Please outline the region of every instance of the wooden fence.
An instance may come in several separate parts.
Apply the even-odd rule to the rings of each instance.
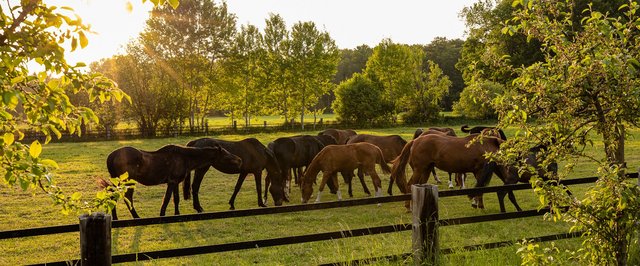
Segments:
[[[301,130],[301,124],[295,122],[283,124],[268,124],[266,120],[262,123],[249,126],[238,125],[235,121],[232,125],[224,126],[210,126],[206,125],[201,127],[182,127],[167,129],[159,129],[152,131],[135,128],[105,130],[101,129],[89,129],[83,130],[81,136],[64,132],[61,137],[57,142],[72,142],[97,141],[118,140],[144,138],[160,138],[184,136],[201,136],[231,134],[248,134],[262,132],[285,132],[289,131],[296,132]],[[333,121],[324,121],[321,119],[316,123],[305,123],[305,130],[322,130],[330,127],[339,128],[346,126]],[[35,140],[44,141],[45,136],[42,132],[27,130],[22,132],[24,133],[24,142],[30,142]]]
[[[6,231],[0,231],[0,239],[8,239],[64,233],[81,232],[81,259],[44,263],[48,265],[61,265],[85,263],[81,265],[108,265],[112,262],[117,263],[186,256],[294,244],[413,230],[413,250],[409,253],[343,262],[335,262],[326,265],[354,265],[384,259],[391,260],[413,256],[416,264],[437,264],[438,256],[456,252],[496,248],[514,244],[513,240],[458,247],[440,249],[438,242],[438,227],[538,216],[546,214],[548,209],[513,212],[455,218],[439,219],[437,211],[438,198],[476,194],[531,189],[530,183],[510,185],[440,191],[434,186],[424,185],[412,187],[412,195],[404,195],[337,201],[303,205],[298,205],[194,214],[112,221],[108,215],[80,216],[80,227],[76,224]],[[410,199],[414,201],[413,223],[408,223],[323,233],[258,240],[164,250],[111,255],[111,228],[118,228],[198,221],[305,211],[404,201]],[[577,237],[581,236],[580,232],[530,237],[529,240],[546,241]],[[598,177],[585,178],[562,180],[560,184],[571,185],[593,183]],[[630,173],[628,178],[637,178],[639,173]],[[110,262],[104,258],[111,258]],[[97,248],[90,251],[91,247]]]

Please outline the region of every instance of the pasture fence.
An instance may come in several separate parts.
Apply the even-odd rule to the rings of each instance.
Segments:
[[[64,233],[80,232],[81,240],[81,258],[41,264],[52,265],[109,265],[113,263],[129,262],[223,252],[295,244],[398,232],[412,230],[412,251],[408,253],[369,258],[344,262],[334,262],[326,265],[355,265],[380,260],[390,260],[406,258],[412,256],[415,265],[430,264],[438,264],[440,256],[457,252],[496,248],[512,245],[517,241],[511,240],[440,249],[438,233],[439,227],[539,216],[547,213],[549,209],[530,210],[454,218],[440,219],[438,213],[438,199],[442,198],[483,193],[504,192],[531,189],[531,184],[515,184],[510,185],[438,191],[436,186],[424,185],[413,185],[411,195],[401,195],[327,202],[311,204],[216,212],[112,221],[109,215],[100,214],[80,216],[80,225],[66,225],[5,231],[0,231],[0,240]],[[277,238],[162,250],[111,255],[111,228],[119,228],[231,218],[317,210],[406,201],[413,200],[413,223],[404,223],[391,225]],[[578,237],[582,232],[572,232],[531,237],[527,240],[546,241]],[[559,182],[563,185],[572,185],[594,183],[598,177],[568,179]],[[629,173],[627,178],[638,178],[638,173]]]
[[[187,126],[155,129],[132,128],[116,129],[102,129],[84,128],[80,136],[66,132],[61,133],[61,138],[56,142],[74,142],[97,141],[120,140],[144,138],[160,138],[184,136],[202,136],[213,135],[236,134],[269,133],[267,132],[296,132],[301,130],[301,123],[292,121],[287,123],[277,124],[270,124],[265,121],[259,124],[255,124],[248,126],[239,126],[235,120],[231,125],[222,125],[210,126],[206,124],[202,126],[197,126],[191,127]],[[304,122],[305,130],[319,130],[329,128],[342,128],[348,125],[332,121],[325,121],[321,118],[318,122]],[[35,140],[44,141],[46,136],[41,132],[34,130],[24,130],[24,142],[30,142]]]

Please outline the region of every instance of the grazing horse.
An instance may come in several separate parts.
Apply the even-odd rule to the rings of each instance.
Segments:
[[[385,163],[391,163],[401,152],[404,146],[408,142],[398,135],[379,136],[366,134],[359,134],[348,138],[347,144],[357,143],[364,142],[373,144],[377,146],[382,151]],[[366,194],[370,194],[363,177],[360,177],[360,181]],[[349,195],[352,196],[352,185],[349,179],[348,185]]]
[[[465,133],[474,134],[479,134],[486,130],[493,130],[497,129],[499,136],[502,140],[507,140],[507,138],[505,134],[502,130],[503,129],[498,129],[495,127],[481,126],[477,126],[469,129],[469,125],[465,125],[461,126],[461,131]]]
[[[164,216],[169,201],[173,196],[175,209],[175,214],[179,215],[179,191],[178,184],[183,181],[190,171],[194,169],[209,165],[213,163],[222,164],[239,167],[243,160],[217,145],[204,148],[200,148],[186,147],[174,145],[167,145],[155,151],[149,152],[136,149],[132,147],[123,147],[115,150],[109,154],[106,161],[108,170],[112,178],[118,177],[126,172],[130,178],[146,186],[162,184],[167,183],[167,188],[164,197],[160,212],[160,216]],[[139,218],[139,217],[133,205],[133,199],[134,189],[129,189],[125,193],[127,207],[134,218]],[[109,185],[108,181],[100,179],[100,184],[105,187]],[[115,206],[112,211],[113,219],[117,221],[117,216]]]
[[[322,171],[323,177],[320,184],[316,202],[320,202],[321,194],[329,179],[334,181],[336,191],[331,191],[336,193],[340,201],[341,199],[341,194],[338,187],[337,172],[352,172],[357,168],[359,176],[366,174],[371,176],[374,185],[376,197],[381,195],[381,182],[379,177],[375,170],[375,164],[379,164],[384,173],[389,173],[390,169],[385,162],[381,151],[377,146],[367,143],[355,143],[344,145],[330,145],[324,148],[313,160],[305,172],[301,183],[302,197],[302,203],[307,203],[313,191],[313,185],[319,172]]]
[[[454,130],[450,128],[436,127],[431,127],[425,131],[421,128],[419,128],[415,131],[413,139],[426,135],[431,134],[446,135],[455,137],[457,136]],[[465,188],[465,177],[466,179],[465,173],[456,173],[455,179],[456,181],[456,185],[462,187],[460,188]],[[452,173],[449,173],[449,181],[448,186],[450,189],[454,187],[452,180]],[[437,183],[440,184],[441,182],[436,173],[434,168],[432,172]],[[391,195],[392,191],[392,186],[393,182],[390,182],[388,190],[388,194]]]
[[[308,135],[299,135],[301,136],[283,137],[279,138],[268,144],[268,148],[273,152],[282,172],[284,176],[288,192],[290,192],[290,185],[292,177],[291,170],[294,169],[295,183],[299,185],[299,179],[298,170],[309,165],[313,159],[325,145],[316,137]]]
[[[258,206],[262,207],[266,207],[261,195],[262,190],[261,185],[262,173],[263,169],[267,170],[266,180],[269,180],[274,184],[270,186],[265,186],[265,194],[267,187],[272,196],[276,206],[280,206],[285,199],[283,185],[283,178],[278,164],[272,152],[264,146],[261,142],[254,138],[249,138],[239,141],[228,141],[210,138],[203,138],[191,141],[186,146],[199,147],[209,147],[218,145],[241,158],[243,162],[241,166],[231,165],[213,162],[214,163],[201,167],[195,169],[194,176],[193,185],[190,185],[190,175],[187,176],[183,185],[185,199],[188,199],[190,188],[193,196],[193,206],[196,211],[200,212],[204,211],[199,202],[198,193],[203,178],[210,166],[226,174],[239,174],[233,193],[229,201],[230,209],[235,210],[234,201],[244,181],[248,174],[253,174],[255,180],[258,202]]]
[[[400,156],[394,161],[391,174],[391,180],[395,180],[396,184],[403,193],[409,193],[412,184],[426,183],[433,168],[436,167],[447,172],[458,173],[472,172],[478,181],[475,187],[482,187],[487,185],[492,174],[495,173],[502,179],[505,184],[513,184],[518,182],[517,176],[509,171],[507,167],[490,161],[485,157],[485,153],[496,152],[503,140],[493,137],[481,136],[482,140],[468,144],[479,135],[472,135],[461,138],[434,134],[430,134],[411,141],[405,146]],[[473,199],[472,207],[485,208],[480,194],[468,196]],[[413,175],[407,183],[404,171],[408,162],[413,170]],[[511,201],[519,212],[521,209],[517,203],[513,192],[508,192]],[[506,193],[502,192],[497,194],[499,199],[503,199],[502,193]],[[504,206],[502,202],[500,211],[505,212]],[[409,208],[409,201],[405,206]]]
[[[348,139],[352,136],[356,135],[358,134],[354,131],[349,129],[345,130],[333,129],[327,129],[322,131],[317,135],[328,135],[334,137],[336,140],[338,145],[341,145],[346,144]]]

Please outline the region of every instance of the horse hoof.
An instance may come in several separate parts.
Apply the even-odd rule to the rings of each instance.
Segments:
[[[232,206],[228,209],[231,210],[235,210],[235,208],[236,207]]]
[[[472,208],[476,209],[477,208],[479,207],[475,204],[471,204]]]
[[[382,206],[380,202],[379,204],[378,202],[377,207],[381,207]]]

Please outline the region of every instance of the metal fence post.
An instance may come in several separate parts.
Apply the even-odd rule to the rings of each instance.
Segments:
[[[80,265],[96,265],[100,266],[105,265],[111,265],[111,216],[103,213],[92,213],[79,216],[80,232],[81,258]]]
[[[412,185],[412,209],[413,215],[412,232],[412,241],[414,265],[436,265],[439,263],[438,258],[439,254],[438,219],[438,190],[437,186],[426,184],[420,184],[418,185]]]

